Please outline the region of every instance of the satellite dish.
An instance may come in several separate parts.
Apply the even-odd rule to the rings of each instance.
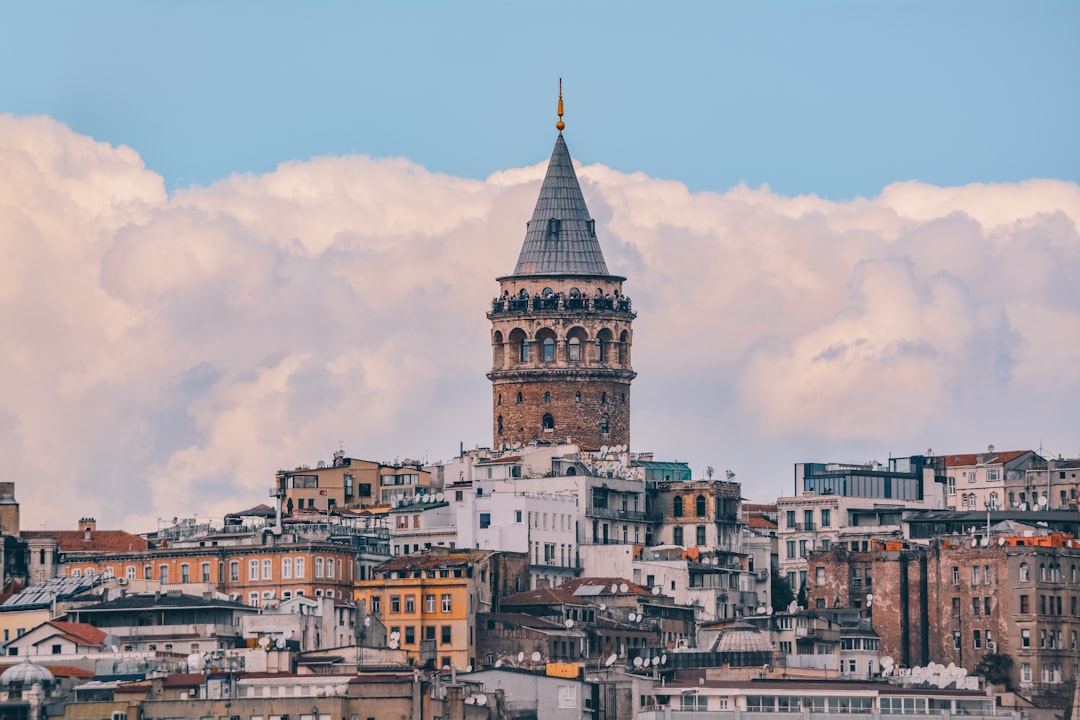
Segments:
[[[619,585],[620,584],[616,583],[612,585],[611,590],[612,593],[618,593],[619,591]]]
[[[973,537],[970,544],[973,548],[978,546],[978,538]]]
[[[388,644],[389,649],[398,649],[399,645],[398,641],[396,640],[391,640]]]
[[[630,612],[627,617],[628,621],[632,622],[634,621],[636,617],[636,613],[632,612]]]
[[[503,665],[503,661],[500,659],[495,662],[495,668],[501,668]]]
[[[265,650],[270,644],[270,639],[266,637],[261,637],[258,641],[258,645]]]
[[[607,607],[606,604],[602,603],[599,606],[599,610],[602,611],[606,611]]]
[[[524,659],[524,652],[519,652],[517,658],[518,662],[522,662]]]
[[[605,662],[605,667],[610,667],[616,662],[618,658],[617,654],[614,653],[609,656]]]
[[[990,541],[989,537],[982,537],[980,543],[981,547],[986,547],[988,546]]]
[[[276,648],[278,649],[282,649],[284,648],[286,643],[285,642],[284,638],[278,638],[275,643]]]
[[[758,615],[765,615],[766,613],[766,607],[764,606],[758,606],[754,612]]]
[[[400,640],[400,632],[397,631],[393,631],[390,635],[390,639],[396,641]]]
[[[997,543],[1000,547],[1004,545],[1006,541],[1004,537],[999,537]]]
[[[1026,502],[1022,502],[1021,504],[1020,502],[1020,510],[1022,511],[1026,511],[1028,510],[1028,506]]]
[[[867,602],[871,602],[875,599],[872,593],[868,593],[865,598]]]
[[[628,584],[624,583],[622,583],[619,587],[619,592],[624,593],[628,592],[629,588]]]
[[[475,696],[476,700],[476,704],[479,706],[485,706],[488,701],[487,695],[481,693]]]
[[[643,659],[639,656],[634,658],[633,663],[636,668],[640,668],[641,667],[643,663]]]
[[[655,666],[659,665],[660,659],[658,656],[654,656],[651,660],[651,665]]]
[[[533,662],[540,662],[542,658],[540,652],[536,651],[534,651],[531,656],[532,663]]]
[[[771,606],[767,606],[767,610],[766,611],[767,615],[772,615],[774,611],[774,608],[770,605]]]
[[[366,627],[370,627],[371,621],[371,617],[367,615],[364,619],[364,626]]]
[[[570,618],[567,618],[564,624],[567,629],[569,629],[573,628],[574,624],[574,620]]]
[[[1040,507],[1046,507],[1048,503],[1047,497],[1044,495],[1040,495],[1037,501]]]
[[[659,586],[654,586],[651,590],[652,595],[656,595],[660,594],[660,590],[661,591]]]
[[[600,449],[600,453],[602,456],[607,454],[608,452],[608,448],[606,445],[602,445]]]
[[[660,663],[663,665],[667,665],[668,656],[665,654],[663,654],[660,659]]]
[[[464,671],[465,673],[469,673],[473,671],[473,667],[471,664],[467,666]]]

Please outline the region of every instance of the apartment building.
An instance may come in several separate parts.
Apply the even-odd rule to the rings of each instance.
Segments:
[[[1029,509],[1045,508],[1050,501],[1043,484],[1029,486],[1029,472],[1040,469],[1046,471],[1046,461],[1033,451],[1027,450],[998,452],[991,444],[986,452],[978,453],[946,455],[942,457],[946,470],[946,507],[956,510],[995,510],[1010,507]],[[1014,497],[1009,498],[1010,491]]]
[[[420,463],[406,460],[399,463],[384,463],[347,457],[339,451],[330,463],[321,461],[314,467],[304,465],[291,470],[278,470],[270,495],[281,505],[283,513],[290,514],[299,510],[312,510],[324,512],[340,508],[361,508],[392,505],[395,501],[431,492],[431,473],[421,468]]]

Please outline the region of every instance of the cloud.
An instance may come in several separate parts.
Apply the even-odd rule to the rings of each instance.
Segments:
[[[162,180],[130,149],[96,142],[46,118],[0,117],[0,378],[0,452],[16,485],[26,527],[73,527],[77,517],[94,514],[105,526],[151,529],[157,517],[216,515],[263,500],[276,469],[328,458],[341,441],[350,455],[375,459],[441,458],[490,439],[489,337],[485,311],[498,277],[513,268],[545,165],[504,170],[481,182],[432,173],[406,160],[356,156],[285,163],[268,174],[234,176],[167,197]],[[876,198],[839,202],[739,186],[724,194],[690,193],[684,185],[594,165],[579,170],[611,269],[623,275],[639,314],[635,327],[634,446],[663,456],[734,469],[755,500],[789,492],[790,463],[806,460],[848,460],[938,450],[970,451],[989,443],[1080,453],[1073,408],[1080,399],[1080,187],[1055,181],[942,188],[916,183],[892,184]]]

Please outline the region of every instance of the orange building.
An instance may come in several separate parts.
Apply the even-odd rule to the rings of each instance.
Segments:
[[[528,577],[528,559],[525,554],[501,553],[485,550],[453,550],[433,548],[425,553],[399,556],[375,568],[372,579],[357,583],[355,596],[363,612],[378,616],[389,632],[391,645],[408,651],[410,662],[419,666],[468,668],[476,665],[476,638],[474,633],[476,613],[492,611],[501,595],[523,589]]]

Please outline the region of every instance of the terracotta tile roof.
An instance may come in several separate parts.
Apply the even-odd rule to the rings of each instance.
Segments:
[[[523,627],[542,630],[561,631],[566,631],[567,629],[564,624],[552,621],[523,613],[485,613],[477,616],[478,624],[484,620],[490,620],[517,625]]]
[[[748,527],[755,529],[777,529],[778,527],[777,523],[760,515],[750,515],[747,520]]]
[[[947,467],[964,467],[978,465],[980,457],[985,458],[989,456],[991,460],[990,464],[1004,464],[1012,461],[1032,451],[1024,450],[1019,451],[1010,451],[947,455],[943,457]]]
[[[576,596],[564,586],[552,587],[543,587],[512,594],[505,597],[500,601],[500,605],[504,607],[526,606],[531,605],[567,604],[579,605],[588,604],[588,599]]]
[[[91,540],[86,540],[83,531],[58,531],[44,530],[42,531],[22,531],[21,536],[26,539],[44,539],[51,538],[56,541],[60,551],[67,553],[85,552],[98,553],[119,553],[149,549],[149,543],[142,537],[120,530],[103,530],[91,531]]]
[[[166,676],[163,683],[163,687],[168,688],[181,688],[196,687],[202,685],[206,682],[206,678],[204,674],[200,673],[175,673]]]
[[[89,645],[101,645],[106,637],[106,633],[91,624],[60,621],[50,621],[47,623],[80,644]]]
[[[560,587],[568,590],[573,593],[583,586],[600,586],[605,588],[599,595],[642,595],[651,596],[651,591],[627,579],[616,577],[584,577],[582,578],[575,578],[563,583]],[[624,592],[620,589],[624,583],[628,589]],[[612,587],[617,585],[621,587],[617,591],[613,591]]]
[[[273,517],[276,515],[276,510],[268,505],[261,503],[251,508],[244,510],[227,514],[226,517],[250,516]]]
[[[444,567],[464,566],[492,555],[493,551],[483,550],[457,550],[446,553],[428,552],[417,554],[396,556],[377,567],[377,572],[387,572],[403,570],[423,570]]]

